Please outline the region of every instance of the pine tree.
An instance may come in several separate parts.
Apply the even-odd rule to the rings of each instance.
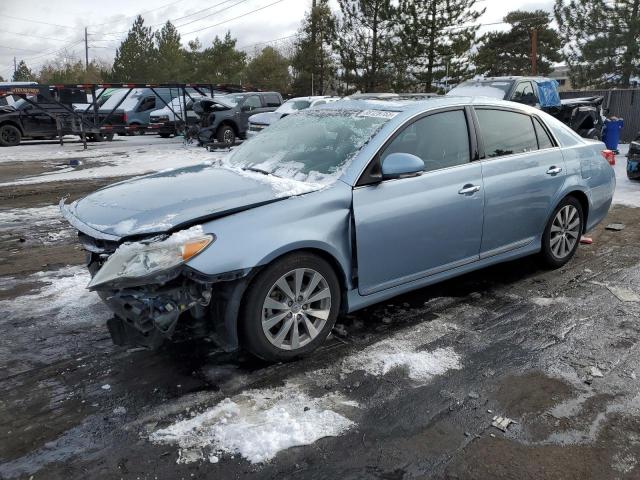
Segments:
[[[561,43],[556,30],[550,27],[551,21],[551,15],[543,10],[530,11],[515,11],[508,13],[503,20],[511,25],[511,30],[503,32],[491,32],[484,35],[481,39],[481,43],[474,57],[474,62],[477,74],[490,76],[513,75],[531,75],[531,39],[532,29],[537,30],[537,68],[539,74],[546,75],[552,71],[552,63],[561,61]]]
[[[602,0],[556,0],[554,11],[563,43],[565,47],[564,56],[569,67],[572,84],[577,87],[630,86],[632,78],[640,75],[640,0],[618,0],[613,2]]]
[[[289,91],[290,76],[289,73],[289,60],[272,47],[266,47],[254,58],[249,62],[246,68],[246,78],[247,82],[251,87],[264,90],[274,90],[283,93]]]
[[[417,88],[426,92],[434,91],[445,83],[457,83],[471,75],[469,53],[476,40],[479,27],[476,22],[486,9],[474,9],[478,0],[426,0],[417,2],[413,0],[401,0],[400,5],[401,21],[396,44],[397,55],[409,68],[410,81]]]
[[[21,60],[18,64],[16,71],[14,73],[12,81],[16,82],[21,81],[35,81],[36,76],[27,66],[24,60]]]
[[[161,82],[178,82],[191,80],[189,73],[186,70],[187,62],[185,50],[182,48],[180,35],[174,25],[168,20],[160,31],[156,32],[155,37],[156,42],[155,57],[155,61],[153,65],[153,75],[154,81]]]
[[[112,74],[114,81],[127,82],[141,82],[156,81],[153,77],[154,45],[154,36],[150,27],[145,27],[143,18],[139,15],[135,20],[126,38],[117,50],[114,61]]]
[[[320,0],[318,4],[313,6],[310,12],[305,18],[299,32],[298,38],[295,43],[292,64],[294,75],[292,89],[295,95],[325,95],[335,77],[335,66],[332,58],[331,47],[336,38],[335,33],[336,20],[328,4],[328,0]]]
[[[342,16],[338,29],[336,42],[334,46],[339,57],[342,70],[342,78],[346,85],[347,91],[351,85],[356,89],[366,92],[371,92],[389,90],[391,73],[388,64],[392,58],[392,49],[393,31],[398,22],[397,13],[390,0],[338,0]]]
[[[241,84],[244,70],[246,66],[246,53],[236,49],[237,40],[231,36],[231,32],[227,32],[224,38],[220,39],[217,35],[213,40],[212,45],[196,55],[197,71],[196,77],[201,81],[215,83],[224,83]]]

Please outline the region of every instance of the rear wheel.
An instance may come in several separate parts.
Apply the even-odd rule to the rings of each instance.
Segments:
[[[162,138],[168,138],[172,135],[169,133],[159,133],[159,136]]]
[[[5,146],[16,146],[20,144],[22,136],[20,130],[16,127],[12,125],[5,125],[0,128],[0,145]]]
[[[222,144],[229,147],[233,146],[236,140],[235,130],[229,125],[223,125],[218,128],[217,135],[217,140]]]
[[[554,211],[548,222],[543,235],[541,256],[545,265],[551,268],[559,268],[566,264],[574,255],[578,247],[583,230],[583,213],[581,203],[574,197],[570,196],[565,198]]]
[[[341,296],[338,278],[330,265],[324,260],[316,255],[305,253],[295,253],[278,260],[264,269],[254,280],[247,291],[240,321],[245,346],[252,353],[268,361],[285,361],[310,353],[322,344],[332,329],[339,311]]]

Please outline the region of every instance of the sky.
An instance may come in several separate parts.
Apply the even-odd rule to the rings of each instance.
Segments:
[[[111,62],[117,48],[137,14],[142,14],[146,24],[158,28],[169,19],[178,27],[184,44],[198,37],[203,45],[208,45],[216,35],[223,36],[229,30],[238,41],[237,46],[250,53],[268,44],[277,45],[288,40],[272,41],[295,34],[311,4],[311,0],[113,0],[106,1],[66,0],[24,0],[18,1],[0,0],[0,75],[9,81],[13,73],[13,59],[24,60],[32,70],[38,71],[43,64],[66,51],[84,60],[84,27],[88,30],[90,60],[95,58]],[[481,23],[499,22],[508,11],[519,9],[528,10],[541,9],[551,12],[554,0],[479,0],[476,8],[486,8],[486,13],[479,19]],[[503,25],[484,26],[481,31],[505,29]],[[337,0],[331,0],[332,7],[337,10]]]

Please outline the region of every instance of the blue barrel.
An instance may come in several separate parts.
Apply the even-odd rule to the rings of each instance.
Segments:
[[[623,119],[607,119],[604,121],[603,136],[603,141],[609,150],[617,151],[621,133],[624,124]]]

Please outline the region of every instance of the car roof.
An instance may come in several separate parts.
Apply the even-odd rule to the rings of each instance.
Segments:
[[[520,80],[543,81],[547,81],[552,79],[540,76],[497,76],[495,77],[484,77],[467,80],[465,83],[481,82],[486,81],[511,81]]]

